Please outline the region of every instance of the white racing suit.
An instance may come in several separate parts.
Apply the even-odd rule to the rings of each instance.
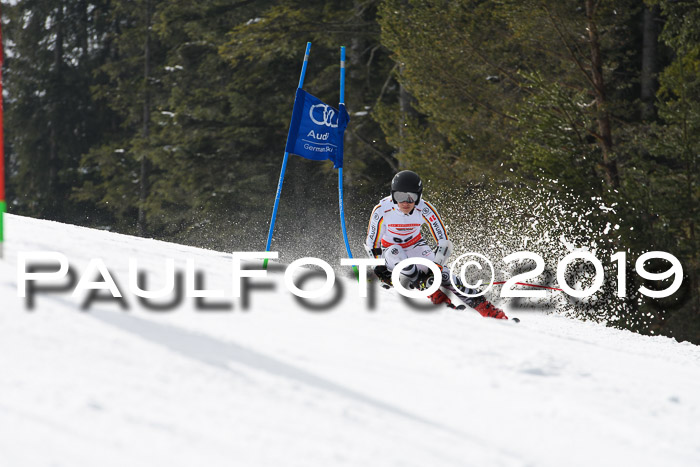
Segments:
[[[431,204],[421,198],[410,213],[406,214],[400,211],[390,196],[382,199],[379,204],[374,207],[370,219],[365,245],[368,254],[374,257],[383,257],[386,262],[386,267],[390,273],[400,261],[409,258],[421,257],[433,261],[437,258],[435,253],[422,237],[421,231],[422,225],[427,225],[433,237],[438,245],[445,244],[448,239],[447,229],[437,211]],[[456,293],[467,305],[474,307],[484,300],[482,296],[476,297],[466,297],[456,292],[450,280],[451,273],[446,265],[439,264],[442,270],[441,286]],[[429,267],[421,265],[412,265],[402,271],[402,283],[415,284],[421,277],[428,273]],[[453,276],[453,280],[462,292],[474,294],[478,291],[464,288],[458,278]]]

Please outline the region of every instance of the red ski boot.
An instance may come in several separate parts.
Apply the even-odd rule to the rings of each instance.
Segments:
[[[440,304],[445,303],[448,305],[452,304],[450,299],[445,293],[438,289],[436,292],[428,296],[428,297],[432,302],[432,303],[436,305]]]
[[[487,300],[484,300],[474,308],[484,317],[489,317],[497,319],[508,319],[508,318],[503,311],[497,308]]]

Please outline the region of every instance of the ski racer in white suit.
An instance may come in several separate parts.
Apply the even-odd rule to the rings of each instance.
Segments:
[[[422,181],[416,173],[407,170],[396,173],[391,184],[391,195],[384,198],[374,207],[370,219],[365,245],[368,254],[373,257],[383,257],[387,265],[375,268],[375,273],[385,283],[391,284],[391,273],[396,265],[401,261],[408,258],[421,257],[436,262],[442,271],[441,286],[456,292],[450,280],[451,273],[445,264],[452,250],[446,227],[434,206],[422,198]],[[402,270],[400,278],[402,285],[406,288],[418,288],[428,275],[429,267],[414,264]],[[482,296],[476,297],[466,297],[456,293],[463,301],[484,316],[507,319],[503,311],[495,307]],[[444,292],[440,289],[428,297],[436,304],[452,302]],[[423,237],[421,229],[426,224],[436,243],[436,254]],[[459,279],[453,275],[452,279],[460,291],[473,294],[477,292],[463,287]]]

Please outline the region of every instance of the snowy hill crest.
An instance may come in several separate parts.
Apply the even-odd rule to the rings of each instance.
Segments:
[[[700,348],[661,337],[652,338],[556,316],[529,313],[518,326],[446,309],[427,313],[409,306],[394,293],[377,290],[373,306],[356,294],[357,282],[347,277],[337,277],[342,298],[305,306],[286,289],[280,267],[270,272],[267,285],[256,282],[241,299],[231,299],[231,260],[228,254],[7,215],[5,257],[0,263],[0,368],[0,450],[7,466],[211,465],[290,466],[368,465],[449,466],[480,465],[698,465],[700,461]],[[81,311],[87,294],[36,292],[33,310],[17,294],[17,254],[21,251],[56,251],[66,256],[78,275],[85,272],[91,258],[103,258],[121,291],[129,291],[129,257],[136,257],[154,291],[167,285],[163,258],[175,258],[186,283],[185,263],[190,258],[202,274],[194,289],[223,291],[225,295],[184,299],[175,306],[145,306],[131,295],[123,303],[94,296],[87,311]]]

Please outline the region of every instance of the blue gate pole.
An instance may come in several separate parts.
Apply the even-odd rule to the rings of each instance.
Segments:
[[[338,170],[339,204],[339,208],[342,232],[347,253],[349,258],[353,258],[348,239],[345,221],[343,194],[343,169],[341,166]],[[341,45],[340,52],[340,97],[339,106],[345,106],[344,100],[345,86],[345,47]],[[353,266],[353,268],[359,280],[359,273],[357,268]]]
[[[289,152],[285,151],[280,175],[270,225],[266,245],[266,252],[270,252],[271,243],[281,194],[284,177],[289,156]],[[302,88],[308,63],[311,45],[311,42],[307,42],[302,68],[298,85],[298,88]],[[263,269],[267,269],[268,259],[264,259],[263,265]],[[291,131],[291,123],[288,131]]]

